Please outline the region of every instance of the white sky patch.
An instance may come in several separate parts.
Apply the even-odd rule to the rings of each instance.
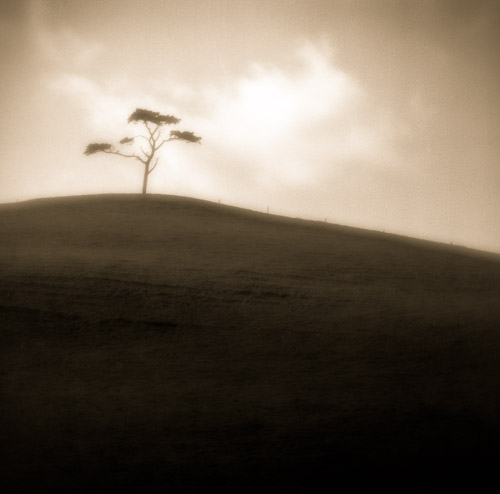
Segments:
[[[249,75],[228,84],[227,87],[215,89],[207,96],[212,99],[213,112],[210,116],[223,131],[230,131],[231,141],[237,145],[252,143],[254,147],[275,147],[278,141],[290,138],[312,123],[345,111],[349,103],[353,101],[360,91],[358,85],[345,73],[332,66],[324,56],[310,44],[298,51],[299,66],[295,72],[287,72],[277,67],[268,67],[255,64]]]
[[[370,103],[360,84],[333,63],[331,56],[309,42],[297,52],[298,63],[295,70],[284,70],[275,66],[254,65],[249,74],[231,82],[224,87],[207,90],[204,96],[211,101],[209,113],[202,118],[194,119],[195,125],[204,137],[204,142],[215,148],[220,156],[229,157],[233,167],[247,178],[242,187],[272,189],[314,186],[331,174],[335,167],[340,173],[344,167],[358,161],[381,164],[381,155],[386,166],[396,161],[390,144],[397,134],[397,125],[390,115]]]

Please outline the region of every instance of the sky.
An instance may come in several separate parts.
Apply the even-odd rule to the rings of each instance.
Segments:
[[[160,164],[150,176],[148,192],[189,196],[272,213],[372,229],[500,252],[500,2],[483,0],[263,0],[134,0],[37,1],[0,0],[0,203],[43,197],[105,193],[139,193],[142,185],[141,163],[110,155],[83,155],[89,142],[117,142],[123,137],[140,133],[141,128],[126,121],[137,107],[177,116],[182,122],[171,129],[192,131],[203,138],[200,145],[172,142],[162,147]]]

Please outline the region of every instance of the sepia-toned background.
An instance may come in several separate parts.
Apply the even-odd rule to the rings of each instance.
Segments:
[[[107,156],[87,158],[82,154],[88,142],[116,140],[135,132],[125,121],[136,106],[173,114],[182,119],[181,127],[203,137],[202,146],[169,145],[163,149],[162,162],[150,180],[150,192],[191,196],[271,212],[381,230],[500,252],[500,104],[499,99],[500,3],[493,1],[258,1],[158,1],[88,0],[82,2],[1,0],[0,7],[0,119],[0,203],[39,197],[111,192],[139,192],[141,169],[138,164]]]

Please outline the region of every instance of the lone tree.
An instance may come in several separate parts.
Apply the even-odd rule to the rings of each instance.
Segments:
[[[89,155],[101,152],[111,154],[115,154],[127,158],[133,158],[144,164],[144,172],[142,193],[147,194],[147,185],[149,176],[157,166],[159,158],[156,154],[166,142],[181,140],[190,143],[200,143],[201,137],[196,136],[191,132],[174,130],[170,131],[169,137],[165,138],[163,134],[164,126],[179,123],[180,119],[170,115],[163,115],[157,112],[138,108],[132,113],[128,119],[128,123],[142,123],[147,131],[147,135],[139,135],[132,137],[126,137],[120,140],[121,146],[129,146],[136,142],[137,152],[124,152],[113,145],[108,143],[94,143],[88,144],[84,154]],[[142,139],[146,142],[137,143],[138,139]],[[151,164],[155,158],[154,165]]]

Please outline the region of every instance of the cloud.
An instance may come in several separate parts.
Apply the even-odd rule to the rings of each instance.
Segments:
[[[127,118],[132,109],[136,98],[134,88],[124,80],[109,81],[105,84],[97,82],[88,77],[71,73],[62,73],[50,79],[49,86],[50,90],[59,97],[63,96],[69,99],[84,112],[85,119],[82,123],[94,134],[101,133],[112,136],[124,130]],[[147,97],[147,103],[153,106],[157,103],[152,97]]]
[[[62,73],[53,79],[50,86],[55,95],[68,97],[85,112],[90,141],[97,138],[118,140],[132,131],[126,123],[129,114],[138,106],[176,115],[182,119],[179,129],[193,131],[203,138],[202,146],[172,145],[163,149],[166,164],[158,168],[151,183],[158,185],[156,191],[189,194],[212,198],[223,195],[227,201],[249,206],[272,197],[285,203],[300,192],[318,190],[347,173],[353,183],[353,174],[364,175],[361,181],[366,183],[370,169],[393,167],[398,161],[396,142],[406,130],[390,113],[372,101],[360,82],[336,65],[330,53],[314,44],[306,43],[295,53],[295,63],[286,67],[253,63],[245,74],[226,80],[224,84],[196,88],[171,80],[163,84],[157,80],[109,80],[104,82],[74,73]]]
[[[227,161],[229,156],[238,173],[253,181],[248,187],[264,187],[268,189],[293,188],[312,186],[356,163],[392,165],[395,161],[392,142],[403,129],[391,114],[371,102],[360,83],[336,65],[329,53],[308,42],[298,50],[295,68],[286,70],[276,66],[254,65],[248,74],[221,87],[206,90],[205,97],[212,102],[206,107],[211,108],[205,118],[197,119],[196,124],[208,143]]]
[[[259,148],[272,146],[281,138],[287,139],[312,123],[324,121],[328,117],[344,112],[347,106],[356,96],[359,90],[357,84],[344,73],[330,66],[313,47],[309,46],[299,51],[300,68],[292,72],[286,72],[277,67],[267,67],[255,64],[250,74],[230,83],[224,89],[216,88],[210,96],[213,100],[214,113],[210,116],[233,135],[233,142],[239,144],[248,144],[248,138],[252,136],[253,145]]]

